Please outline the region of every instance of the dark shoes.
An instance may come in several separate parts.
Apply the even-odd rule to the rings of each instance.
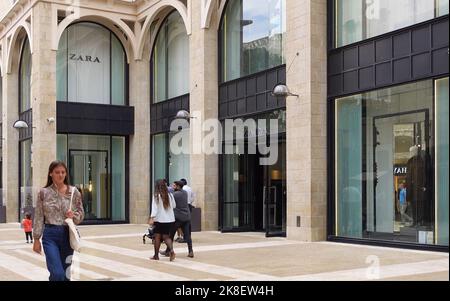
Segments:
[[[156,256],[151,257],[150,260],[153,260],[158,261],[159,259],[159,257],[155,255]]]
[[[194,254],[193,251],[190,251],[188,255],[189,258],[194,258]]]
[[[172,263],[175,259],[176,255],[174,251],[171,251],[170,254],[170,260]]]

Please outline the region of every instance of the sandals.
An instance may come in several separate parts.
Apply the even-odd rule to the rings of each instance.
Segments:
[[[150,257],[150,261],[151,260],[159,261],[159,256],[158,256],[154,255],[156,256]]]
[[[170,260],[172,263],[175,259],[176,255],[174,251],[171,251],[170,254]]]

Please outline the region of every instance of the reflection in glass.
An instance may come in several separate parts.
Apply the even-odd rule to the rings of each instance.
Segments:
[[[433,82],[430,80],[366,93],[336,100],[336,221],[336,236],[389,240],[425,244],[435,244],[435,201],[434,197],[432,136],[433,136]],[[447,220],[443,219],[443,223],[448,225],[448,209]],[[437,178],[438,183],[446,176]],[[448,125],[448,114],[446,120]]]
[[[419,23],[448,13],[448,0],[394,0],[396,1],[386,0],[369,1],[363,0],[335,0],[336,17],[336,47],[344,46],[353,43],[392,31]]]
[[[439,245],[449,245],[449,78],[447,78],[436,81],[436,148],[436,177],[437,185],[436,189],[437,207],[437,240]]]
[[[19,95],[20,103],[20,112],[24,112],[31,109],[31,97],[30,99],[31,91],[31,76],[32,60],[30,46],[29,41],[30,40],[26,39],[23,46],[20,67],[20,97]]]
[[[284,34],[286,31],[286,23],[285,0],[230,0],[227,4],[223,17],[220,29],[221,43],[222,47],[221,52],[221,64],[222,76],[221,81],[224,82],[239,78],[281,65],[285,63],[284,54]]]
[[[20,190],[20,195],[21,209],[20,207],[21,218],[23,218],[26,212],[31,212],[33,205],[33,196],[32,167],[31,163],[32,157],[32,140],[31,139],[20,142]]]
[[[156,40],[152,58],[153,92],[153,102],[156,103],[160,102],[189,93],[189,40],[182,17],[176,10],[167,17],[161,27]]]
[[[126,179],[125,160],[126,158],[125,137],[96,136],[82,135],[66,135],[58,134],[58,150],[57,148],[58,159],[68,158],[68,165],[71,184],[75,186],[81,190],[83,197],[83,203],[86,214],[86,221],[104,220],[107,221],[125,221],[126,217],[125,206],[126,193],[125,189]]]
[[[88,103],[122,105],[126,105],[126,69],[127,63],[124,50],[118,38],[111,32],[102,26],[93,23],[85,22],[72,25],[65,30],[60,39],[57,54],[57,68],[56,72],[57,90],[57,100],[82,103]]]

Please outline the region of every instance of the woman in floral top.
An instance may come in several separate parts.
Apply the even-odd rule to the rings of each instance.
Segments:
[[[49,166],[48,178],[46,186],[40,190],[36,207],[34,223],[34,239],[33,251],[42,255],[41,236],[46,259],[47,267],[50,273],[49,281],[70,281],[70,268],[72,261],[73,250],[70,245],[69,232],[68,226],[65,222],[65,218],[72,218],[75,224],[79,224],[83,221],[84,213],[81,195],[77,188],[69,186],[68,171],[64,162],[56,161]],[[72,190],[74,190],[73,201],[73,206],[71,209],[71,198]]]

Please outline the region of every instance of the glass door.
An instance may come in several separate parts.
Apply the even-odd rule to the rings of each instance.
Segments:
[[[285,135],[281,135],[279,139],[278,150],[278,159],[275,165],[268,166],[264,166],[263,206],[264,206],[263,212],[264,229],[265,227],[267,237],[286,236],[286,225],[287,203],[287,193],[286,170],[286,139]]]
[[[108,162],[108,151],[97,151],[69,150],[70,159],[69,166],[71,184],[75,186],[81,190],[83,198],[83,204],[85,212],[85,220],[94,220],[111,219],[111,211],[108,192],[109,191]]]

